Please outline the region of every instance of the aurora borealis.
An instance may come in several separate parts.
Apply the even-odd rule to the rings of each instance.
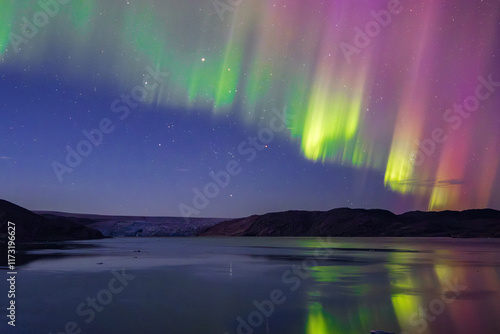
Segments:
[[[178,204],[191,201],[194,187],[200,188],[231,159],[242,159],[242,170],[200,216],[233,216],[289,209],[328,209],[341,206],[380,207],[396,211],[461,209],[491,207],[500,209],[500,73],[498,66],[500,46],[500,1],[404,1],[293,0],[247,1],[119,1],[5,1],[1,3],[0,18],[1,129],[0,156],[0,196],[36,209],[132,214],[179,215]],[[64,163],[67,145],[74,147],[82,138],[81,130],[95,128],[104,117],[112,120],[117,128],[60,183],[50,165],[55,161]],[[285,110],[286,132],[281,133],[249,164],[236,154],[238,144],[267,125],[275,115],[274,110]],[[110,103],[138,85],[147,86],[146,67],[167,71],[168,75],[122,122],[110,110]],[[75,205],[83,197],[85,204]]]

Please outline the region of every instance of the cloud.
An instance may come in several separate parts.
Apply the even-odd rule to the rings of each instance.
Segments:
[[[403,180],[399,182],[397,182],[397,184],[402,185],[410,185],[416,187],[432,187],[430,188],[439,187],[444,187],[464,184],[466,180],[456,179],[447,179],[443,180],[435,179],[420,180],[416,179],[410,179],[406,180]]]
[[[455,185],[464,184],[465,182],[465,180],[455,179],[450,179],[448,180],[440,180],[436,181],[436,185]]]

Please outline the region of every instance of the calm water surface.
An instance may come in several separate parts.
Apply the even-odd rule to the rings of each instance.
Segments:
[[[500,240],[407,238],[119,238],[95,241],[72,242],[63,249],[30,250],[25,264],[18,267],[16,287],[16,328],[7,325],[5,305],[2,305],[1,333],[219,333],[284,333],[288,334],[367,333],[376,329],[399,333],[500,333]],[[6,281],[2,279],[1,296],[7,293]]]

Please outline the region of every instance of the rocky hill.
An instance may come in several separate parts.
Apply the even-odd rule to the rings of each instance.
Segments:
[[[500,211],[489,209],[458,211],[427,212],[415,211],[397,215],[389,211],[374,209],[370,210],[362,209],[339,208],[328,211],[292,211],[271,213],[224,221],[204,231],[200,236],[326,236],[351,237],[500,237]]]
[[[73,222],[63,217],[57,217],[53,219],[49,219],[40,215],[34,213],[24,208],[4,200],[0,200],[0,239],[3,243],[7,239],[6,236],[8,232],[8,223],[9,221],[15,224],[15,232],[16,242],[49,241],[73,240],[96,239],[104,238],[101,232],[93,229]]]

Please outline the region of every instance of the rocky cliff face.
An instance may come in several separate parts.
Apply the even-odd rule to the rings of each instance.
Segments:
[[[0,199],[0,233],[2,243],[6,240],[8,220],[15,224],[15,230],[16,242],[47,241],[73,240],[94,239],[104,238],[101,232],[72,222],[63,217],[59,217],[52,219],[48,219],[7,201]]]
[[[256,215],[245,218],[230,220],[220,223],[200,234],[204,236],[312,236],[369,237],[500,237],[500,211],[488,209],[477,210],[430,212],[415,211],[397,215],[385,210],[373,210],[340,208],[324,212],[292,211]]]

